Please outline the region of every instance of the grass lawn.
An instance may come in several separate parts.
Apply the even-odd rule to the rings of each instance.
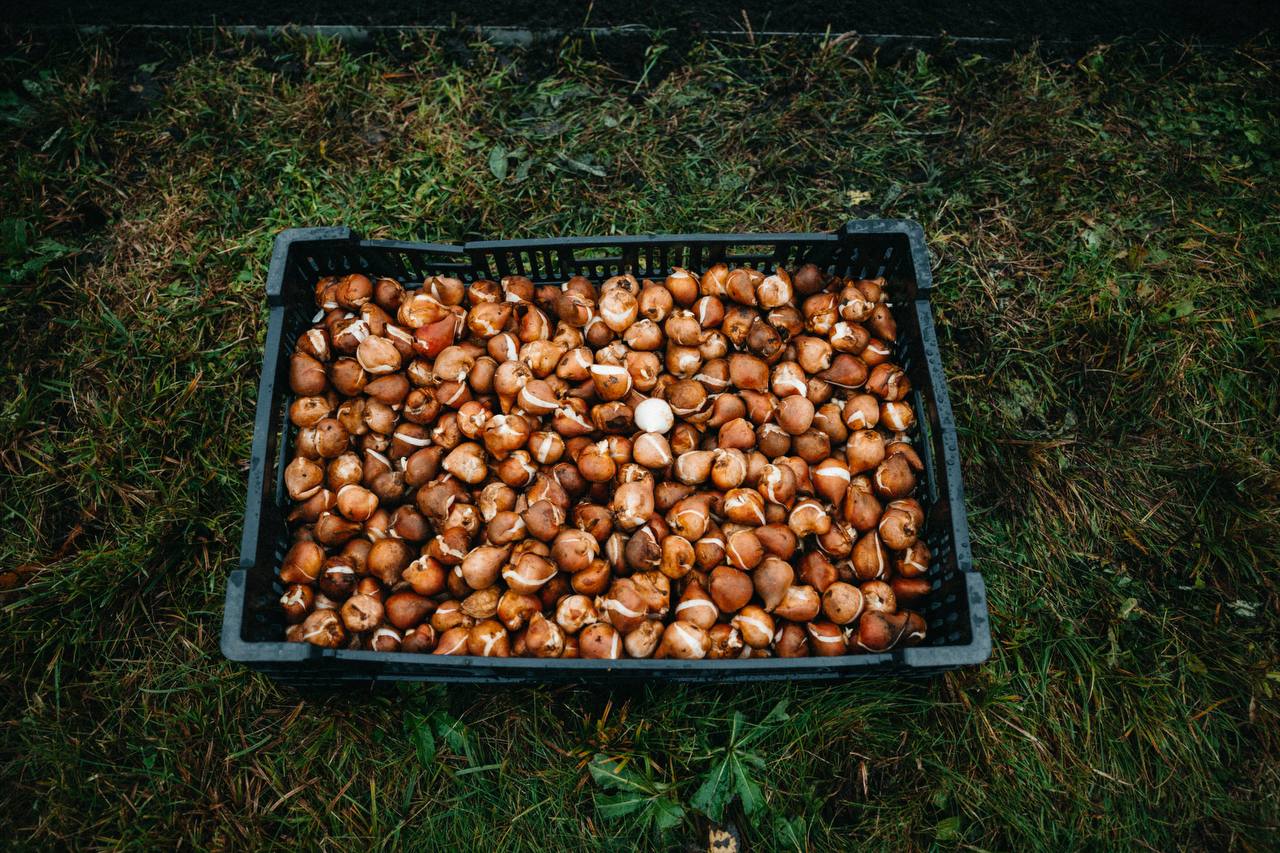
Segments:
[[[168,848],[699,849],[710,817],[735,823],[749,849],[1273,849],[1280,829],[1280,427],[1280,54],[1270,43],[1219,51],[1115,45],[1063,60],[1031,52],[984,58],[948,48],[890,58],[842,44],[652,42],[626,51],[574,42],[530,52],[412,36],[370,48],[292,39],[266,45],[193,36],[184,44],[16,39],[0,60],[0,314],[8,342],[0,353],[0,813],[7,846]],[[917,218],[934,253],[940,338],[960,431],[975,556],[989,587],[995,648],[990,664],[930,681],[748,688],[486,689],[416,686],[384,692],[299,695],[223,661],[218,650],[224,579],[236,560],[264,317],[263,278],[274,232],[295,225],[347,224],[369,236],[432,240],[653,231],[828,230],[853,217]]]

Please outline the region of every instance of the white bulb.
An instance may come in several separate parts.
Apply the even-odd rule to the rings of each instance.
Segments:
[[[674,415],[669,405],[665,400],[658,398],[650,398],[641,402],[635,409],[635,424],[640,431],[664,434],[671,430],[674,425]]]

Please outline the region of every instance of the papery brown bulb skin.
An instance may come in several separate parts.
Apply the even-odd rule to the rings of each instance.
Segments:
[[[695,580],[687,586],[683,595],[675,608],[676,617],[706,630],[716,623],[719,614],[719,610],[709,595],[699,582]]]
[[[917,538],[917,532],[916,523],[911,513],[905,509],[891,507],[882,516],[877,526],[877,530],[885,546],[890,550],[899,551],[907,549],[915,543]]]
[[[401,651],[408,653],[426,654],[432,652],[436,646],[437,636],[435,629],[430,624],[421,624],[405,633],[401,642]]]
[[[793,277],[793,285],[797,294],[804,296],[810,296],[825,288],[827,283],[827,274],[813,264],[809,263],[800,267]]]
[[[306,617],[299,627],[297,635],[299,641],[308,643],[324,648],[338,648],[347,640],[347,633],[338,614],[333,610],[316,610]]]
[[[682,659],[700,659],[705,657],[710,649],[710,638],[703,628],[684,620],[677,620],[666,627],[655,655],[659,659],[669,658]]]
[[[711,573],[709,590],[713,601],[718,609],[724,613],[736,613],[750,601],[754,592],[753,581],[747,572],[728,566],[717,566]]]
[[[467,641],[467,650],[469,654],[479,657],[510,657],[510,640],[509,635],[505,627],[495,620],[490,619],[478,623],[469,630]]]
[[[771,611],[778,606],[795,579],[794,569],[788,562],[774,557],[766,557],[753,573],[753,582],[756,593],[763,603],[765,611]]]
[[[807,624],[806,628],[809,639],[809,646],[814,656],[821,657],[841,656],[847,653],[847,648],[843,633],[839,626],[831,622],[814,621]]]
[[[559,657],[564,655],[566,636],[561,627],[553,621],[547,619],[540,613],[535,613],[531,618],[525,634],[525,645],[527,653],[535,657],[548,658]]]
[[[327,375],[323,364],[312,356],[302,352],[295,352],[290,361],[289,374],[290,388],[296,394],[302,396],[317,395],[323,393],[328,386]]]
[[[302,622],[309,614],[314,606],[314,593],[310,585],[295,583],[286,588],[280,600],[285,616],[286,622],[292,625]]]
[[[879,580],[872,580],[862,584],[860,588],[863,595],[865,608],[867,612],[893,613],[897,610],[896,596],[891,586],[883,581]]]
[[[578,636],[579,657],[593,659],[617,659],[623,656],[623,648],[622,637],[614,627],[606,623],[597,622],[584,628]]]
[[[915,487],[916,479],[909,463],[904,456],[897,454],[881,462],[876,468],[872,477],[872,482],[877,493],[881,498],[894,499],[906,497]]]
[[[896,601],[900,606],[905,605],[909,606],[917,604],[927,598],[932,591],[932,585],[927,579],[919,577],[915,578],[897,577],[892,580],[890,585]]]
[[[707,632],[710,644],[707,655],[708,659],[728,659],[741,657],[745,648],[745,643],[738,629],[731,624],[723,623],[718,623]]]
[[[434,611],[436,604],[431,599],[411,591],[393,593],[384,604],[387,621],[395,627],[403,631],[407,631],[422,623]]]
[[[864,533],[875,528],[882,516],[882,506],[875,494],[869,478],[865,477],[853,477],[846,493],[842,507],[842,518],[857,531]]]
[[[810,655],[808,632],[803,626],[793,622],[786,622],[779,629],[774,639],[774,649],[779,657],[787,658],[806,657]]]
[[[358,594],[352,596],[345,601],[340,609],[340,614],[346,628],[350,631],[357,633],[368,631],[374,628],[382,621],[384,610],[383,604],[373,596]]]
[[[931,556],[929,549],[923,542],[918,541],[901,553],[895,556],[893,564],[896,572],[903,577],[910,578],[924,577],[928,572]]]
[[[907,613],[868,612],[860,618],[855,635],[851,639],[851,644],[863,651],[873,653],[889,651],[897,646],[906,638],[910,637],[912,645],[924,639],[924,630],[923,621],[917,616],[914,621]]]
[[[815,618],[821,610],[821,599],[814,587],[793,584],[787,590],[782,599],[773,611],[776,616],[796,622],[806,622]]]
[[[635,658],[648,658],[654,655],[663,635],[664,628],[663,623],[655,619],[651,619],[644,622],[625,636],[623,642],[624,649],[628,657]]]
[[[775,623],[773,617],[763,609],[754,605],[747,605],[736,614],[731,621],[734,626],[738,628],[746,644],[755,649],[765,649],[772,643],[775,629]]]

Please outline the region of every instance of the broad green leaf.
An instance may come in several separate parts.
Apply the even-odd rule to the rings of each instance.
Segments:
[[[502,180],[506,178],[508,171],[508,153],[505,147],[499,144],[494,146],[489,153],[488,162],[489,168],[492,173],[498,180]]]
[[[684,810],[678,803],[671,799],[663,797],[653,800],[654,821],[659,830],[668,830],[680,824],[684,818]]]
[[[707,773],[702,784],[689,802],[691,806],[700,811],[713,820],[719,821],[733,794],[733,781],[730,759],[727,755]]]
[[[731,719],[727,751],[731,751],[738,745],[740,735],[745,724],[745,717],[743,713],[735,711]]]
[[[436,755],[436,744],[435,737],[431,729],[431,724],[428,719],[415,715],[405,719],[405,725],[415,749],[419,761],[424,767],[432,765],[435,761]]]
[[[653,798],[640,793],[627,793],[613,795],[601,794],[596,796],[595,800],[597,809],[601,817],[607,820],[612,820],[638,811],[647,807]]]
[[[760,721],[762,726],[785,721],[789,719],[789,714],[787,713],[788,699],[783,699],[776,703],[764,720]]]
[[[959,839],[961,832],[962,824],[959,816],[952,816],[939,821],[936,826],[935,832],[935,836],[938,841],[953,841]]]
[[[735,789],[744,811],[749,818],[754,818],[764,806],[764,797],[760,787],[751,777],[741,763],[737,763],[734,769],[735,783]]]
[[[807,834],[803,818],[798,816],[790,819],[782,817],[776,818],[773,824],[774,837],[777,843],[777,848],[800,851],[804,851],[808,848],[806,838]]]

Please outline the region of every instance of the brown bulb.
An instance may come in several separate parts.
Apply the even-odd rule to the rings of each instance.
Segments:
[[[300,623],[308,616],[314,605],[314,592],[309,585],[296,583],[287,587],[280,600],[285,617],[286,622],[292,625]]]
[[[473,656],[488,657],[510,657],[510,642],[507,629],[495,620],[489,619],[480,622],[470,629],[467,640],[467,652]]]
[[[860,588],[840,580],[828,586],[822,597],[822,611],[830,620],[838,625],[846,625],[851,623],[861,615],[864,609],[864,598]]]
[[[313,461],[301,456],[294,458],[286,468],[284,477],[287,490],[291,498],[296,501],[304,501],[311,497],[321,490],[325,477],[325,470]]]
[[[913,578],[895,577],[890,584],[897,602],[901,605],[913,605],[921,602],[928,597],[932,590],[932,584],[926,578],[920,577]]]
[[[288,584],[305,584],[315,580],[324,569],[324,549],[314,542],[296,542],[285,552],[284,560],[280,566],[280,580]]]
[[[927,546],[922,541],[918,541],[894,558],[894,568],[902,577],[915,578],[924,577],[928,572],[929,565],[931,561],[931,554]]]
[[[317,520],[312,532],[317,541],[323,545],[331,547],[341,545],[358,535],[362,532],[362,524],[349,520],[333,512],[324,512]]]
[[[874,530],[865,534],[857,540],[854,546],[851,559],[856,577],[861,581],[866,581],[886,578],[888,573],[888,562],[886,552],[878,534]]]
[[[846,458],[850,473],[854,475],[873,470],[877,466],[885,459],[885,444],[883,436],[878,430],[868,428],[855,431],[849,436],[846,452]]]
[[[821,599],[816,590],[806,585],[794,584],[787,589],[781,602],[772,610],[776,616],[795,622],[807,622],[817,616],[821,607]]]
[[[556,607],[555,620],[560,627],[568,634],[576,634],[587,625],[597,622],[599,618],[597,610],[591,599],[581,594],[575,594],[564,597]]]
[[[498,578],[511,553],[510,547],[487,546],[479,546],[467,553],[460,565],[460,573],[469,588],[474,590],[485,589],[494,585]]]
[[[773,557],[766,557],[755,569],[752,576],[756,594],[760,597],[766,611],[772,611],[781,603],[787,591],[795,581],[795,575],[792,566],[786,561]]]
[[[315,358],[303,352],[295,352],[290,361],[289,376],[291,390],[298,396],[310,396],[322,394],[328,386],[325,368],[323,364]]]
[[[779,657],[788,658],[807,657],[810,653],[807,631],[802,626],[792,622],[782,624],[774,638],[774,648]]]
[[[810,640],[809,646],[815,656],[819,657],[828,656],[839,656],[847,653],[846,643],[840,626],[829,622],[811,622],[805,627]]]
[[[602,622],[596,622],[584,628],[578,636],[579,656],[586,659],[617,659],[622,657],[622,637],[613,626]]]
[[[358,582],[353,561],[346,557],[336,556],[326,560],[323,570],[317,582],[318,589],[327,597],[336,601],[343,601],[353,593]]]
[[[682,578],[692,569],[697,557],[693,544],[682,536],[672,534],[666,537],[661,544],[661,559],[659,567],[663,574],[675,580]]]
[[[702,585],[696,581],[692,581],[687,587],[675,609],[676,617],[698,626],[704,630],[709,629],[716,621],[719,615],[718,609]]]
[[[799,575],[803,582],[815,588],[819,594],[824,593],[827,588],[838,579],[838,574],[836,568],[826,556],[818,552],[807,552],[801,559],[799,565]]]
[[[402,638],[400,650],[404,652],[422,654],[430,653],[436,647],[437,637],[435,629],[429,624],[421,624],[407,631]]]
[[[717,623],[707,632],[710,645],[707,655],[707,659],[727,659],[741,657],[746,646],[739,630],[731,624],[723,623]]]
[[[747,572],[728,566],[718,566],[712,570],[710,577],[710,595],[717,608],[723,613],[734,614],[749,603],[755,591],[751,577]]]
[[[889,614],[878,612],[867,612],[860,618],[856,633],[853,638],[853,644],[867,652],[883,652],[892,649],[902,638],[906,632],[907,618],[904,614]]]
[[[891,613],[897,610],[896,596],[891,586],[883,581],[879,580],[872,580],[862,584],[860,588],[864,598],[865,609],[869,612]]]
[[[897,326],[891,311],[886,303],[880,303],[875,306],[868,322],[871,331],[880,339],[891,342],[897,340]]]
[[[710,649],[710,639],[704,629],[693,623],[683,620],[678,620],[666,626],[655,656],[660,659],[672,658],[677,659],[703,659]]]
[[[877,527],[878,532],[885,546],[891,550],[898,551],[906,549],[916,543],[918,533],[915,520],[910,510],[891,507],[883,515]]]
[[[762,608],[754,605],[746,605],[732,618],[731,623],[738,629],[747,645],[756,649],[765,649],[772,643],[775,630],[775,624],[772,616]]]
[[[376,597],[358,594],[352,596],[345,601],[340,609],[340,615],[346,628],[350,631],[357,633],[369,631],[378,626],[382,620],[384,613],[384,606]]]
[[[866,532],[875,528],[882,514],[882,507],[875,495],[869,478],[862,476],[852,478],[842,508],[842,518],[858,532]]]
[[[426,597],[410,591],[404,591],[395,593],[388,597],[384,605],[387,621],[396,628],[402,631],[407,631],[420,624],[435,610],[435,603]]]
[[[916,478],[907,459],[902,454],[896,454],[882,461],[876,468],[872,480],[876,493],[883,498],[892,499],[904,498],[915,488]]]
[[[647,620],[625,635],[623,642],[624,648],[628,657],[640,659],[651,657],[655,652],[663,636],[664,626],[659,620]]]
[[[539,612],[533,614],[530,618],[528,627],[525,633],[525,644],[527,652],[535,657],[546,658],[559,657],[564,653],[566,636],[564,630],[555,622],[547,619]]]
[[[346,642],[347,633],[337,612],[328,609],[314,611],[302,622],[296,635],[300,641],[325,648],[338,648]]]
[[[764,549],[753,530],[738,530],[728,536],[725,547],[725,554],[731,565],[738,569],[747,570],[755,568],[764,557]]]
[[[535,596],[506,590],[502,592],[497,602],[495,613],[498,620],[510,631],[517,631],[525,626],[534,613],[538,613],[541,609],[541,601]]]
[[[827,274],[812,263],[807,263],[800,267],[792,277],[792,281],[795,292],[801,296],[810,296],[824,289],[827,285]]]

